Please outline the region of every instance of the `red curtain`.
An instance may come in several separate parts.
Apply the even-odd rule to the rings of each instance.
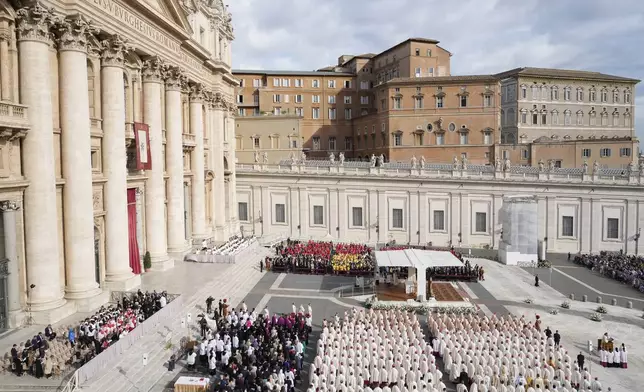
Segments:
[[[141,272],[140,256],[137,238],[136,200],[136,189],[128,189],[127,192],[128,218],[129,249],[129,264],[134,274],[140,274]]]

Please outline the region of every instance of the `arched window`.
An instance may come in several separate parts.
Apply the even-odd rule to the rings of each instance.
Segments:
[[[578,87],[576,91],[576,100],[580,102],[584,100],[584,92],[582,87]]]
[[[558,125],[559,123],[559,114],[557,110],[553,110],[551,113],[551,125]]]
[[[619,123],[620,117],[619,113],[616,109],[612,114],[613,119],[612,124],[614,126],[619,126]]]
[[[593,87],[589,89],[589,101],[592,102],[596,102],[596,89]]]
[[[88,58],[87,63],[87,72],[88,90],[89,108],[89,112],[90,118],[96,118],[95,104],[96,106],[95,97],[95,75],[93,66],[92,62]]]
[[[558,88],[557,86],[552,86],[550,90],[551,92],[551,100],[556,101],[560,100],[559,99]]]
[[[544,85],[542,85],[541,88],[541,100],[547,100],[548,94],[548,90],[546,86]]]
[[[619,103],[619,91],[617,88],[613,90],[613,103]]]
[[[538,100],[539,98],[539,88],[537,85],[533,85],[531,88],[532,94],[532,100]]]
[[[626,89],[624,92],[624,103],[629,104],[631,103],[631,93],[629,89]]]
[[[596,126],[596,113],[594,109],[590,109],[592,110],[589,113],[589,125],[592,126]]]
[[[608,124],[608,113],[605,111],[601,113],[601,125],[603,126],[607,126]]]
[[[564,125],[571,125],[571,111],[569,110],[565,110],[564,113]]]
[[[565,87],[564,90],[564,100],[568,101],[571,100],[571,87]]]
[[[631,125],[631,116],[628,110],[628,108],[626,112],[624,115],[624,126],[626,127],[630,127]]]
[[[576,125],[580,126],[583,125],[583,113],[580,109],[576,114],[577,115],[576,120]]]

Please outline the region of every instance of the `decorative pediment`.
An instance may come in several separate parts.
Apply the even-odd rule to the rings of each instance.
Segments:
[[[416,98],[423,98],[425,94],[421,92],[418,92],[416,93],[411,97]]]
[[[394,94],[393,93],[392,98],[401,98],[404,96],[399,92],[398,92]]]
[[[495,92],[488,86],[486,86],[484,91],[481,94],[481,95],[486,96],[491,96],[495,94]]]
[[[192,28],[187,18],[188,14],[188,3],[192,3],[192,0],[145,0],[144,2],[150,7],[160,13],[172,22],[176,24],[189,33],[192,34]]]
[[[434,97],[438,98],[442,98],[446,96],[445,91],[444,93],[441,89],[441,91],[438,91],[435,95],[434,93]]]
[[[456,95],[461,96],[468,97],[470,94],[465,87],[462,87],[458,94]]]

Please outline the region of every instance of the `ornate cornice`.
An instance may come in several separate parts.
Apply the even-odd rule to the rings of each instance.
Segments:
[[[62,20],[56,25],[56,29],[58,37],[59,50],[64,51],[72,50],[75,51],[87,52],[89,44],[89,38],[99,32],[99,29],[95,28],[92,23],[80,15],[76,15],[69,18]]]
[[[218,92],[214,94],[213,101],[213,106],[214,108],[219,110],[223,110],[226,108],[225,104],[225,100],[222,94]]]
[[[20,205],[19,202],[10,200],[5,200],[7,201],[0,201],[0,212],[16,211],[20,209]]]
[[[203,85],[200,83],[193,83],[189,85],[190,89],[190,102],[199,103],[203,103],[205,98],[205,93]]]
[[[102,52],[102,66],[114,66],[123,67],[125,62],[125,55],[129,52],[134,50],[134,47],[128,43],[126,39],[117,34],[116,34],[108,39],[101,42]]]
[[[151,82],[162,83],[163,81],[164,73],[167,66],[160,58],[156,57],[152,57],[145,60],[143,64],[142,72],[142,76],[143,82]]]
[[[171,66],[166,68],[163,75],[165,82],[166,90],[175,91],[182,91],[187,83],[187,79],[182,69],[174,66]]]
[[[19,41],[37,41],[49,44],[52,42],[51,31],[51,27],[55,24],[56,18],[53,9],[43,6],[38,0],[33,6],[21,8],[17,11],[16,16],[18,21],[16,30]]]

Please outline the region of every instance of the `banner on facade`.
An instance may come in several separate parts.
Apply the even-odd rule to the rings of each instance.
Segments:
[[[134,123],[134,129],[136,148],[136,170],[151,170],[152,167],[150,146],[149,131],[149,125],[142,123]]]

